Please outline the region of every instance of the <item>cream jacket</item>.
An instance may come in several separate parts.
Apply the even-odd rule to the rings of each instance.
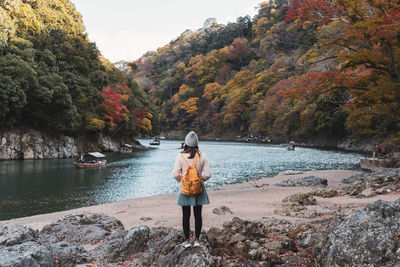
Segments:
[[[173,175],[175,179],[179,182],[180,182],[187,169],[187,165],[183,159],[181,155],[185,155],[184,156],[189,164],[192,165],[197,155],[193,158],[189,160],[190,153],[179,153],[176,159],[175,164],[173,170]],[[201,155],[195,167],[200,178],[204,180],[208,180],[211,176],[211,172],[207,158],[205,154],[201,152]]]

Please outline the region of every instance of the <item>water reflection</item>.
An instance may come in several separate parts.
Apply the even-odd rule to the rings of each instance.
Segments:
[[[56,211],[138,197],[177,192],[178,185],[172,177],[171,173],[175,159],[179,151],[180,141],[162,141],[160,146],[149,151],[126,154],[107,153],[108,164],[104,167],[96,169],[76,169],[72,163],[73,159],[29,160],[0,161],[0,219],[5,219]],[[351,169],[357,166],[362,155],[357,153],[349,153],[337,151],[327,151],[315,149],[298,147],[295,151],[287,151],[284,146],[250,144],[226,142],[201,142],[200,149],[207,154],[210,164],[213,176],[206,184],[211,187],[215,187],[226,184],[246,181],[275,174],[289,169],[305,171],[319,169]],[[148,140],[142,140],[144,144],[148,145]]]

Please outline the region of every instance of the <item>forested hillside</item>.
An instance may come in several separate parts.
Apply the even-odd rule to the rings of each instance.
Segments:
[[[278,0],[260,3],[257,15],[253,18],[240,16],[235,23],[220,25],[213,19],[208,19],[202,28],[194,32],[186,31],[177,39],[153,52],[149,52],[131,65],[135,68],[131,72],[142,89],[149,93],[160,110],[161,125],[163,130],[194,129],[202,133],[260,133],[277,139],[296,138],[307,139],[318,136],[325,136],[337,139],[349,136],[361,137],[374,135],[395,138],[399,136],[400,96],[400,1],[378,0],[371,1],[363,0],[301,0],[290,1]]]
[[[22,126],[42,130],[48,132],[78,135],[103,132],[115,136],[127,136],[132,137],[138,134],[150,134],[158,131],[158,118],[147,94],[137,86],[135,82],[125,76],[112,64],[102,57],[95,45],[89,41],[84,31],[84,27],[81,16],[69,0],[5,0],[0,2],[0,129]]]

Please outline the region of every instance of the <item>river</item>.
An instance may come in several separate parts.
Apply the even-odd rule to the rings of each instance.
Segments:
[[[126,154],[110,153],[106,154],[108,162],[106,166],[96,169],[77,169],[72,163],[75,159],[22,160],[0,161],[0,220],[70,209],[139,197],[178,192],[179,187],[171,174],[175,159],[180,150],[180,141],[162,140],[161,145],[147,151]],[[354,169],[358,167],[360,160],[364,155],[358,153],[297,147],[295,151],[287,151],[285,146],[276,145],[227,142],[205,142],[200,142],[200,150],[206,153],[212,170],[212,178],[206,182],[206,186],[215,188],[221,185],[244,182],[249,180],[273,175],[286,170],[294,170],[305,171],[323,169]],[[143,145],[148,145],[149,140],[139,140]]]

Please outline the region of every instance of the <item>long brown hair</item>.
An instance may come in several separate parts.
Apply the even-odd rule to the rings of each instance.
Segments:
[[[189,159],[195,158],[193,157],[197,154],[195,153],[199,153],[199,149],[198,146],[191,147],[186,145],[185,143],[184,150],[180,153],[190,153]]]

